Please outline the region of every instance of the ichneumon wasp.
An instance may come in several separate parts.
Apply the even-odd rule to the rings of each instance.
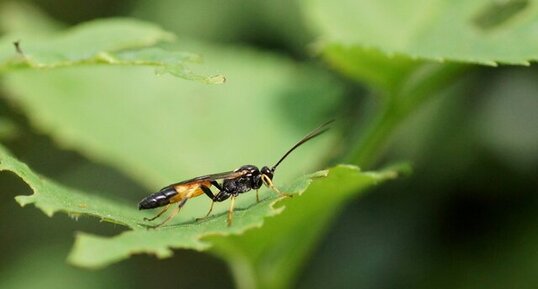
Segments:
[[[159,191],[148,196],[142,199],[139,204],[139,210],[150,209],[165,206],[157,215],[152,218],[143,218],[147,221],[152,221],[158,218],[170,208],[172,204],[179,203],[173,212],[163,221],[153,228],[160,227],[178,214],[181,209],[189,199],[205,194],[213,201],[207,214],[202,218],[196,220],[207,218],[211,213],[215,202],[221,202],[230,198],[230,204],[227,215],[227,223],[229,227],[232,223],[233,212],[235,199],[239,194],[247,192],[253,189],[256,190],[256,199],[259,203],[258,189],[263,185],[268,187],[282,197],[289,197],[290,195],[283,193],[275,187],[272,181],[275,171],[279,164],[295,149],[309,140],[327,131],[334,120],[330,120],[312,131],[305,136],[283,155],[279,161],[270,168],[265,166],[260,169],[253,165],[245,165],[233,171],[201,176],[166,186]],[[215,195],[211,190],[212,185],[220,191]],[[216,181],[223,180],[220,184]]]

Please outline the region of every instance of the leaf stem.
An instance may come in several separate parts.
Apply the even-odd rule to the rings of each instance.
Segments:
[[[385,141],[394,129],[398,122],[397,114],[395,112],[395,106],[389,102],[381,105],[381,107],[375,115],[369,121],[363,133],[359,135],[355,145],[353,145],[353,149],[346,159],[353,163],[358,164],[363,168],[370,167],[376,160],[380,151],[382,151],[381,147],[385,142]]]
[[[388,140],[395,130],[404,120],[417,110],[430,99],[455,81],[468,66],[457,64],[439,64],[425,63],[409,74],[405,76],[405,80],[400,82],[400,86],[385,93],[382,98],[384,100],[377,112],[369,121],[363,133],[358,135],[353,148],[345,159],[366,169],[372,166],[376,162],[386,146]]]
[[[225,260],[226,260],[228,264],[236,284],[236,288],[241,289],[253,289],[258,288],[257,280],[255,272],[253,270],[256,268],[239,252],[236,256],[227,255]]]

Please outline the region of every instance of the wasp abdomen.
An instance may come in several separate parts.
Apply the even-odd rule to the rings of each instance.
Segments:
[[[139,209],[141,210],[146,209],[150,209],[160,207],[169,204],[171,198],[178,194],[178,192],[172,187],[166,187],[161,190],[146,197],[140,201],[139,205]]]

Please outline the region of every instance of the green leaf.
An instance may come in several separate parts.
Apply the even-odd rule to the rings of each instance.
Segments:
[[[231,81],[217,89],[194,82],[180,82],[170,77],[148,78],[147,69],[139,68],[82,67],[50,71],[46,74],[33,71],[22,71],[6,75],[5,82],[10,100],[23,110],[35,127],[49,134],[61,145],[81,152],[91,159],[109,164],[148,185],[147,194],[165,185],[199,175],[230,170],[249,163],[271,165],[294,143],[309,131],[326,119],[341,98],[341,86],[326,74],[309,66],[299,65],[287,59],[243,49],[219,47],[213,48],[197,45],[195,50],[203,52],[210,61],[226,69]],[[310,171],[323,155],[334,139],[336,129],[296,150],[280,167],[274,182],[279,187],[295,175]],[[126,244],[125,248],[115,250],[117,255],[103,256],[101,260],[84,259],[87,264],[101,265],[123,258],[136,251],[150,250],[160,256],[168,256],[171,251],[166,245],[177,236],[160,237],[144,236],[144,240],[130,242],[139,231],[117,236]],[[191,201],[170,224],[190,223],[208,210],[209,200],[203,197]],[[200,249],[208,247],[194,237],[197,230],[215,230],[210,227],[185,226],[194,232],[178,246]],[[260,216],[273,213],[264,201],[258,211],[237,211],[233,230],[242,231],[240,215],[249,216],[255,212]],[[99,250],[99,241],[88,243],[83,236],[77,243],[77,252]],[[250,194],[238,199],[238,208],[245,208],[254,203],[254,195]],[[130,196],[133,211],[142,195]],[[226,210],[226,204],[219,204],[214,211],[219,214]],[[218,219],[213,226],[222,227],[224,219]],[[261,191],[261,197],[273,195],[267,191]],[[153,212],[137,214],[148,218]],[[144,247],[145,241],[155,247]],[[258,223],[244,224],[252,227]]]
[[[4,147],[0,146],[0,170],[10,171],[21,177],[33,190],[35,194],[28,196],[17,196],[16,200],[22,206],[33,204],[44,212],[47,216],[51,217],[56,212],[60,211],[65,212],[73,216],[84,214],[95,216],[107,221],[127,226],[133,228],[140,227],[138,212],[134,207],[123,204],[118,204],[96,196],[92,196],[86,193],[71,188],[67,188],[34,173],[28,166],[11,156]]]
[[[496,1],[482,0],[474,1],[426,0],[404,1],[383,0],[379,1],[369,0],[352,1],[348,0],[304,0],[305,13],[311,24],[318,33],[323,42],[329,45],[336,44],[352,47],[371,48],[378,49],[390,56],[395,55],[438,61],[453,61],[495,65],[499,63],[528,65],[530,61],[538,61],[538,39],[535,35],[535,28],[538,23],[538,7],[534,2],[526,0]]]
[[[262,230],[254,230],[246,232],[242,235],[225,238],[212,237],[208,239],[215,245],[212,251],[221,256],[230,263],[231,267],[239,288],[293,288],[301,267],[305,263],[319,241],[347,201],[363,193],[369,188],[408,170],[406,166],[395,167],[381,172],[361,172],[357,167],[341,165],[329,170],[327,177],[316,179],[300,197],[285,201],[286,209],[282,214],[266,220]]]
[[[102,19],[84,23],[59,33],[46,33],[42,35],[30,33],[12,33],[0,38],[0,73],[26,68],[43,69],[49,69],[93,64],[154,66],[161,72],[166,72],[180,77],[202,81],[208,83],[224,83],[224,76],[215,76],[209,77],[196,74],[185,68],[185,64],[191,62],[199,62],[199,56],[189,53],[166,50],[156,45],[162,42],[169,42],[175,39],[174,35],[161,29],[157,26],[149,23],[131,19]],[[16,50],[13,44],[17,40],[19,44],[20,51]]]
[[[226,226],[226,213],[218,214],[206,220],[197,222],[193,220],[183,224],[170,226],[157,230],[142,230],[128,231],[113,237],[103,237],[82,233],[78,234],[74,248],[69,257],[70,262],[77,265],[87,267],[99,267],[126,258],[135,253],[151,253],[160,258],[172,256],[171,248],[187,248],[199,250],[209,249],[211,242],[202,241],[203,237],[216,235],[225,236],[232,234],[241,234],[249,229],[262,227],[265,217],[273,216],[282,212],[283,207],[275,207],[277,203],[286,203],[273,194],[269,197],[246,207],[238,208],[234,214],[234,224],[230,227]],[[294,194],[301,193],[310,185],[310,177],[306,176],[297,180],[293,187],[286,188],[286,192]],[[327,175],[326,171],[319,172],[314,176]],[[105,252],[96,256],[95,251]]]
[[[16,196],[17,201],[23,206],[33,204],[50,216],[57,212],[64,212],[70,215],[78,216],[84,214],[95,216],[105,221],[128,226],[131,230],[114,237],[102,237],[81,233],[77,236],[77,240],[73,251],[69,258],[71,262],[80,266],[91,267],[101,267],[128,257],[133,254],[140,253],[150,253],[160,257],[169,257],[172,253],[170,248],[188,248],[202,250],[209,248],[210,243],[201,240],[205,236],[240,234],[249,229],[262,226],[265,217],[277,215],[284,210],[283,204],[288,204],[289,201],[277,198],[274,194],[257,203],[246,208],[237,208],[234,217],[234,224],[230,228],[226,224],[226,214],[218,214],[200,222],[191,221],[165,226],[151,231],[140,221],[143,215],[133,207],[70,188],[65,187],[35,173],[27,166],[10,155],[4,148],[0,146],[0,170],[12,171],[24,180],[33,190],[35,194],[28,196]],[[314,194],[323,199],[329,189],[334,196],[334,200],[339,200],[339,183],[344,182],[346,178],[356,179],[352,183],[355,189],[368,187],[384,179],[394,177],[394,172],[381,174],[371,173],[359,173],[356,168],[342,166],[326,171],[322,171],[310,176],[300,178],[291,186],[284,188],[286,192],[295,194],[304,192],[309,187],[312,177],[322,179],[314,181],[323,185],[317,189],[322,191]],[[332,184],[323,186],[327,182]],[[280,205],[275,208],[276,203]]]
[[[356,46],[352,47],[337,44],[325,45],[321,52],[324,59],[339,72],[353,79],[364,83],[383,92],[391,92],[396,90],[404,84],[407,77],[421,66],[421,62],[401,56],[389,57],[375,49],[365,49]]]
[[[451,63],[432,63],[424,61],[414,60],[401,56],[389,57],[374,49],[364,49],[360,47],[332,44],[325,47],[322,54],[326,61],[341,73],[353,79],[368,85],[375,91],[374,95],[380,98],[375,109],[369,108],[363,113],[372,117],[367,122],[361,129],[361,133],[356,135],[355,143],[345,159],[349,162],[365,167],[372,165],[383,151],[386,142],[393,132],[404,119],[416,111],[431,98],[437,95],[453,83],[469,66]]]
[[[19,106],[36,128],[52,136],[60,146],[81,152],[90,159],[111,165],[149,186],[151,192],[167,184],[198,175],[229,170],[247,163],[272,164],[291,145],[307,132],[330,116],[341,100],[342,87],[329,76],[311,66],[301,65],[287,59],[236,47],[206,47],[195,44],[193,51],[202,51],[208,60],[229,71],[227,85],[217,89],[190,82],[181,82],[169,77],[150,78],[146,68],[89,66],[52,70],[45,74],[38,71],[22,70],[6,75],[4,82],[10,101]],[[275,197],[266,189],[260,193],[264,201],[256,205],[252,194],[240,197],[232,228],[226,228],[224,212],[227,204],[218,204],[214,217],[197,225],[192,221],[206,212],[209,202],[206,198],[193,199],[167,227],[150,231],[140,228],[141,218],[153,213],[136,211],[136,201],[141,195],[127,197],[133,201],[123,210],[114,210],[117,202],[102,200],[121,216],[106,220],[128,225],[133,229],[114,237],[106,238],[85,233],[79,233],[70,261],[83,266],[101,267],[137,253],[150,253],[162,257],[170,256],[173,248],[207,249],[211,242],[217,242],[215,235],[241,234],[249,228],[261,226],[264,217],[274,215],[281,210],[270,207]],[[277,186],[289,192],[302,192],[308,184],[308,178],[298,178],[293,186],[283,186],[291,176],[310,171],[318,163],[330,146],[330,141],[335,139],[335,130],[294,152],[279,169],[275,182]],[[273,255],[275,264],[291,263],[289,273],[274,281],[281,286],[293,282],[292,272],[297,272],[301,264],[343,202],[343,198],[335,197],[325,214],[320,214],[319,223],[309,224],[310,229],[294,259],[289,260],[287,255]],[[295,231],[283,227],[279,232],[270,227],[274,239],[288,239]],[[352,168],[334,168],[334,171],[349,170],[349,176],[361,179],[363,174]],[[395,176],[391,173],[364,173],[378,180]],[[338,177],[331,180],[351,184],[343,194],[350,196],[352,182]],[[254,272],[259,270],[257,260],[243,262]],[[226,246],[217,249],[220,256],[232,256]],[[358,181],[357,188],[365,188],[373,184]],[[238,262],[230,257],[225,257],[236,270]],[[292,217],[291,227],[304,219]],[[40,203],[40,198],[34,197],[26,200]],[[316,211],[318,207],[309,208],[305,206],[305,211]],[[317,196],[327,202],[325,193]],[[304,197],[281,201],[294,202]],[[282,270],[282,265],[276,265],[275,269]],[[67,211],[78,216],[78,211]],[[240,254],[249,258],[256,255]],[[259,284],[269,284],[261,279]]]
[[[442,4],[441,0],[423,4],[418,2],[360,1],[343,1],[331,2],[320,0],[305,0],[303,3],[313,26],[317,28],[320,38],[318,50],[326,61],[339,72],[372,88],[375,96],[379,97],[381,101],[376,101],[376,107],[370,107],[363,113],[368,116],[359,133],[355,134],[352,147],[345,157],[346,161],[368,168],[375,163],[386,147],[387,141],[400,123],[417,110],[428,100],[437,95],[456,81],[469,66],[458,63],[439,63],[426,60],[462,60],[446,55],[434,57],[426,53],[445,53],[445,50],[421,49],[432,46],[420,41],[431,41],[438,43],[451,40],[453,45],[467,46],[471,41],[449,38],[464,36],[457,33],[435,34],[440,38],[432,40],[423,36],[434,33],[428,29],[436,29],[435,25],[445,25],[448,30],[454,28],[442,17],[450,17],[455,21],[462,20],[451,14],[443,14],[438,17],[428,18],[433,24],[423,19],[415,19],[425,15],[423,7],[431,7]],[[460,5],[470,5],[470,3],[456,4],[447,4],[446,13],[467,13],[463,10],[454,10],[453,7]],[[396,48],[394,42],[400,40],[410,45]],[[482,56],[481,51],[465,51]],[[503,49],[498,50],[500,54],[507,51]],[[474,41],[481,41],[478,35]],[[479,44],[469,46],[477,48]]]
[[[247,163],[272,164],[294,143],[316,126],[328,119],[342,98],[342,87],[326,74],[311,67],[298,65],[286,59],[242,49],[196,45],[195,50],[203,52],[207,59],[226,70],[231,81],[222,87],[210,87],[194,82],[185,82],[169,77],[148,77],[148,69],[115,67],[83,67],[49,71],[45,74],[28,70],[7,74],[4,82],[10,99],[23,110],[36,128],[49,134],[61,145],[81,152],[92,159],[109,164],[147,185],[152,190],[177,181],[199,175],[231,170]],[[334,138],[334,131],[296,150],[279,170],[278,179],[285,179],[291,175],[306,171],[320,160],[310,156],[319,155],[329,147],[329,141]]]

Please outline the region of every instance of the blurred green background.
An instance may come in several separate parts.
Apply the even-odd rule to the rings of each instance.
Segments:
[[[299,273],[295,288],[538,288],[538,70],[534,67],[492,67],[472,66],[465,69],[441,91],[400,122],[365,166],[375,169],[398,161],[410,161],[415,169],[411,176],[382,185],[361,198],[347,204]],[[153,22],[177,34],[182,49],[201,53],[204,57],[203,69],[221,69],[229,81],[221,86],[207,86],[178,79],[151,82],[149,87],[160,93],[172,93],[180,85],[193,95],[187,96],[197,111],[185,119],[184,128],[194,124],[223,132],[227,127],[218,127],[221,116],[207,116],[202,112],[213,102],[217,108],[229,109],[229,124],[249,120],[260,130],[244,131],[246,144],[254,144],[261,149],[244,152],[237,160],[226,156],[221,164],[218,156],[230,146],[238,154],[241,141],[233,142],[223,138],[205,147],[188,147],[193,167],[178,175],[179,180],[189,176],[227,170],[248,162],[271,163],[289,142],[267,138],[281,126],[288,126],[281,134],[291,139],[299,137],[317,124],[334,116],[337,120],[330,150],[328,140],[299,153],[282,174],[288,176],[306,173],[333,163],[345,162],[357,145],[355,136],[375,113],[375,86],[348,78],[314,54],[318,36],[305,17],[304,2],[276,0],[272,1],[216,0],[184,1],[161,0],[147,1],[115,1],[44,0],[32,2],[25,10],[38,9],[64,27],[101,17],[128,16]],[[177,249],[172,259],[158,260],[152,256],[140,255],[101,270],[91,271],[70,266],[65,261],[76,231],[81,230],[107,235],[115,234],[123,229],[84,216],[75,222],[63,214],[57,214],[51,220],[34,208],[22,208],[12,199],[16,195],[30,193],[30,189],[11,173],[1,173],[0,178],[0,229],[1,235],[0,288],[234,288],[234,280],[225,262],[209,254]],[[91,159],[37,129],[30,116],[6,96],[26,79],[14,77],[3,83],[0,101],[0,141],[37,172],[69,185],[90,190],[116,192],[109,197],[134,204],[148,192],[147,184],[97,159]],[[62,74],[67,71],[50,72],[60,77],[51,89],[45,84],[27,90],[61,95]],[[96,96],[106,88],[107,71],[95,82]],[[10,4],[1,2],[0,15],[17,16]],[[274,116],[254,108],[261,105],[258,98],[267,100],[262,105],[274,106]],[[17,19],[3,18],[0,29],[6,33]],[[187,131],[185,137],[204,138],[207,132]],[[153,74],[133,71],[134,79],[153,78]],[[121,87],[115,91],[127,97],[137,92]],[[197,162],[197,156],[209,149],[209,157]],[[250,72],[253,81],[236,82]],[[208,203],[203,201],[193,207],[205,208]]]

